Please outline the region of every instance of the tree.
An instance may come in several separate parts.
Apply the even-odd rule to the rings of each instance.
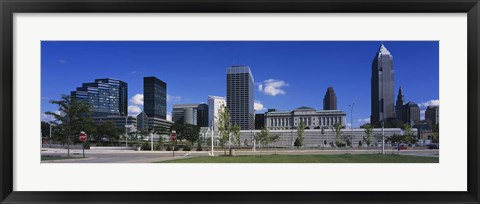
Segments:
[[[46,112],[47,115],[52,115],[60,124],[58,125],[60,130],[63,130],[61,135],[66,138],[67,148],[67,157],[70,157],[70,145],[73,141],[72,142],[72,138],[80,133],[83,123],[90,114],[91,112],[91,107],[86,103],[82,101],[77,100],[76,98],[65,95],[62,95],[61,99],[57,101],[51,99],[50,103],[58,105],[58,109],[62,115],[54,112]]]
[[[239,146],[240,146],[241,141],[240,140],[240,126],[237,124],[236,124],[232,127],[232,131],[235,139],[234,143]]]
[[[113,147],[113,144],[118,142],[120,134],[122,133],[122,130],[116,127],[114,123],[111,121],[107,121],[109,122],[101,123],[101,124],[97,126],[97,133],[101,140],[102,141],[108,140]]]
[[[199,140],[199,137],[200,129],[198,126],[190,124],[185,124],[184,127],[183,138],[190,142],[192,145],[193,146],[195,142]]]
[[[435,144],[435,142],[438,143],[439,143],[439,124],[436,124],[432,125],[432,130],[433,136],[432,140]]]
[[[345,140],[342,136],[342,132],[341,129],[342,127],[340,123],[337,123],[331,127],[332,129],[333,132],[334,130],[336,137],[335,144],[338,148],[339,147],[345,146]]]
[[[263,127],[260,132],[255,135],[255,140],[257,141],[264,147],[269,146],[267,145],[272,144],[279,140],[279,138],[280,138],[278,134],[270,134],[270,133],[268,129],[269,128]]]
[[[224,155],[226,155],[226,150],[225,145],[229,140],[229,139],[231,128],[229,113],[228,108],[224,105],[222,104],[218,112],[217,121],[218,119],[217,126],[220,133],[220,134],[218,138],[219,143],[221,147],[222,147],[224,151]]]
[[[363,126],[365,134],[365,138],[364,136],[363,140],[367,145],[369,148],[372,142],[373,126],[369,125],[371,124],[367,124]]]
[[[305,125],[303,121],[300,121],[299,125],[297,129],[297,137],[294,143],[294,146],[298,148],[299,147],[303,146],[304,144],[304,137]]]
[[[409,144],[413,144],[417,142],[418,142],[418,140],[413,133],[411,126],[407,124],[405,124],[403,128],[405,134],[404,141],[405,143]]]

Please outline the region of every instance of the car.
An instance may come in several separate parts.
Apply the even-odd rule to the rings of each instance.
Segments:
[[[429,144],[427,145],[428,149],[439,149],[439,144]]]
[[[407,145],[403,144],[401,144],[397,146],[397,149],[400,150],[406,150],[407,149]]]

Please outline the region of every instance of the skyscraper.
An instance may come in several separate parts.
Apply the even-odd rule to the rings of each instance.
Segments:
[[[254,129],[254,91],[253,93],[254,85],[254,80],[250,68],[247,66],[232,66],[227,69],[227,107],[229,111],[230,117],[230,121],[232,125],[238,124],[242,130],[250,130]]]
[[[144,111],[148,117],[153,117],[162,119],[166,119],[166,83],[159,79],[155,77],[144,77]]]
[[[420,121],[420,109],[418,105],[416,103],[412,102],[408,102],[408,103],[404,105],[404,109],[403,113],[404,123],[408,124],[412,126],[417,122]]]
[[[425,120],[428,122],[431,127],[433,127],[433,125],[438,125],[439,121],[439,106],[428,106],[425,112]]]
[[[218,130],[218,127],[216,126],[218,119],[217,120],[219,109],[220,109],[222,105],[226,106],[226,100],[224,97],[216,96],[208,96],[208,108],[209,106],[208,113],[208,117],[209,121],[208,122],[208,126],[211,127],[213,122],[214,125],[215,123],[215,130]]]
[[[122,81],[115,79],[107,78],[102,79],[95,79],[95,81],[90,83],[83,83],[81,87],[77,87],[76,90],[71,92],[71,97],[84,102],[88,103],[92,108],[93,116],[126,116],[127,112],[128,102],[127,104],[128,96],[128,84]]]
[[[337,98],[335,93],[333,87],[328,87],[328,88],[324,97],[323,102],[323,109],[326,110],[337,110]]]
[[[371,123],[376,124],[384,119],[396,117],[394,107],[394,76],[393,57],[391,54],[382,43],[372,63],[371,91]]]
[[[404,98],[403,92],[401,87],[400,86],[399,91],[397,96],[396,107],[395,105],[396,118],[403,121],[404,120],[403,115],[403,110],[405,101]]]

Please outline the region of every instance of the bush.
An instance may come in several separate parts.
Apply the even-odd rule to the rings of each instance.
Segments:
[[[202,144],[198,144],[197,149],[196,147],[196,151],[203,151],[203,149],[201,145]]]
[[[191,151],[191,148],[190,147],[186,145],[187,146],[185,146],[181,149],[184,151]]]
[[[142,150],[151,150],[151,146],[149,142],[144,142],[141,147]]]

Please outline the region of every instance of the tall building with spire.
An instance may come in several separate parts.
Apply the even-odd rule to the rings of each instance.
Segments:
[[[388,118],[392,118],[396,117],[395,113],[394,104],[394,77],[393,56],[382,43],[373,60],[372,65],[371,90],[371,123],[376,124],[381,121]]]
[[[397,98],[395,109],[396,117],[398,120],[403,120],[403,114],[402,116],[403,109],[405,102],[403,92],[401,87],[400,86],[399,91],[397,97]]]
[[[335,93],[333,87],[328,87],[328,88],[324,97],[323,102],[323,110],[337,110],[337,98]]]

